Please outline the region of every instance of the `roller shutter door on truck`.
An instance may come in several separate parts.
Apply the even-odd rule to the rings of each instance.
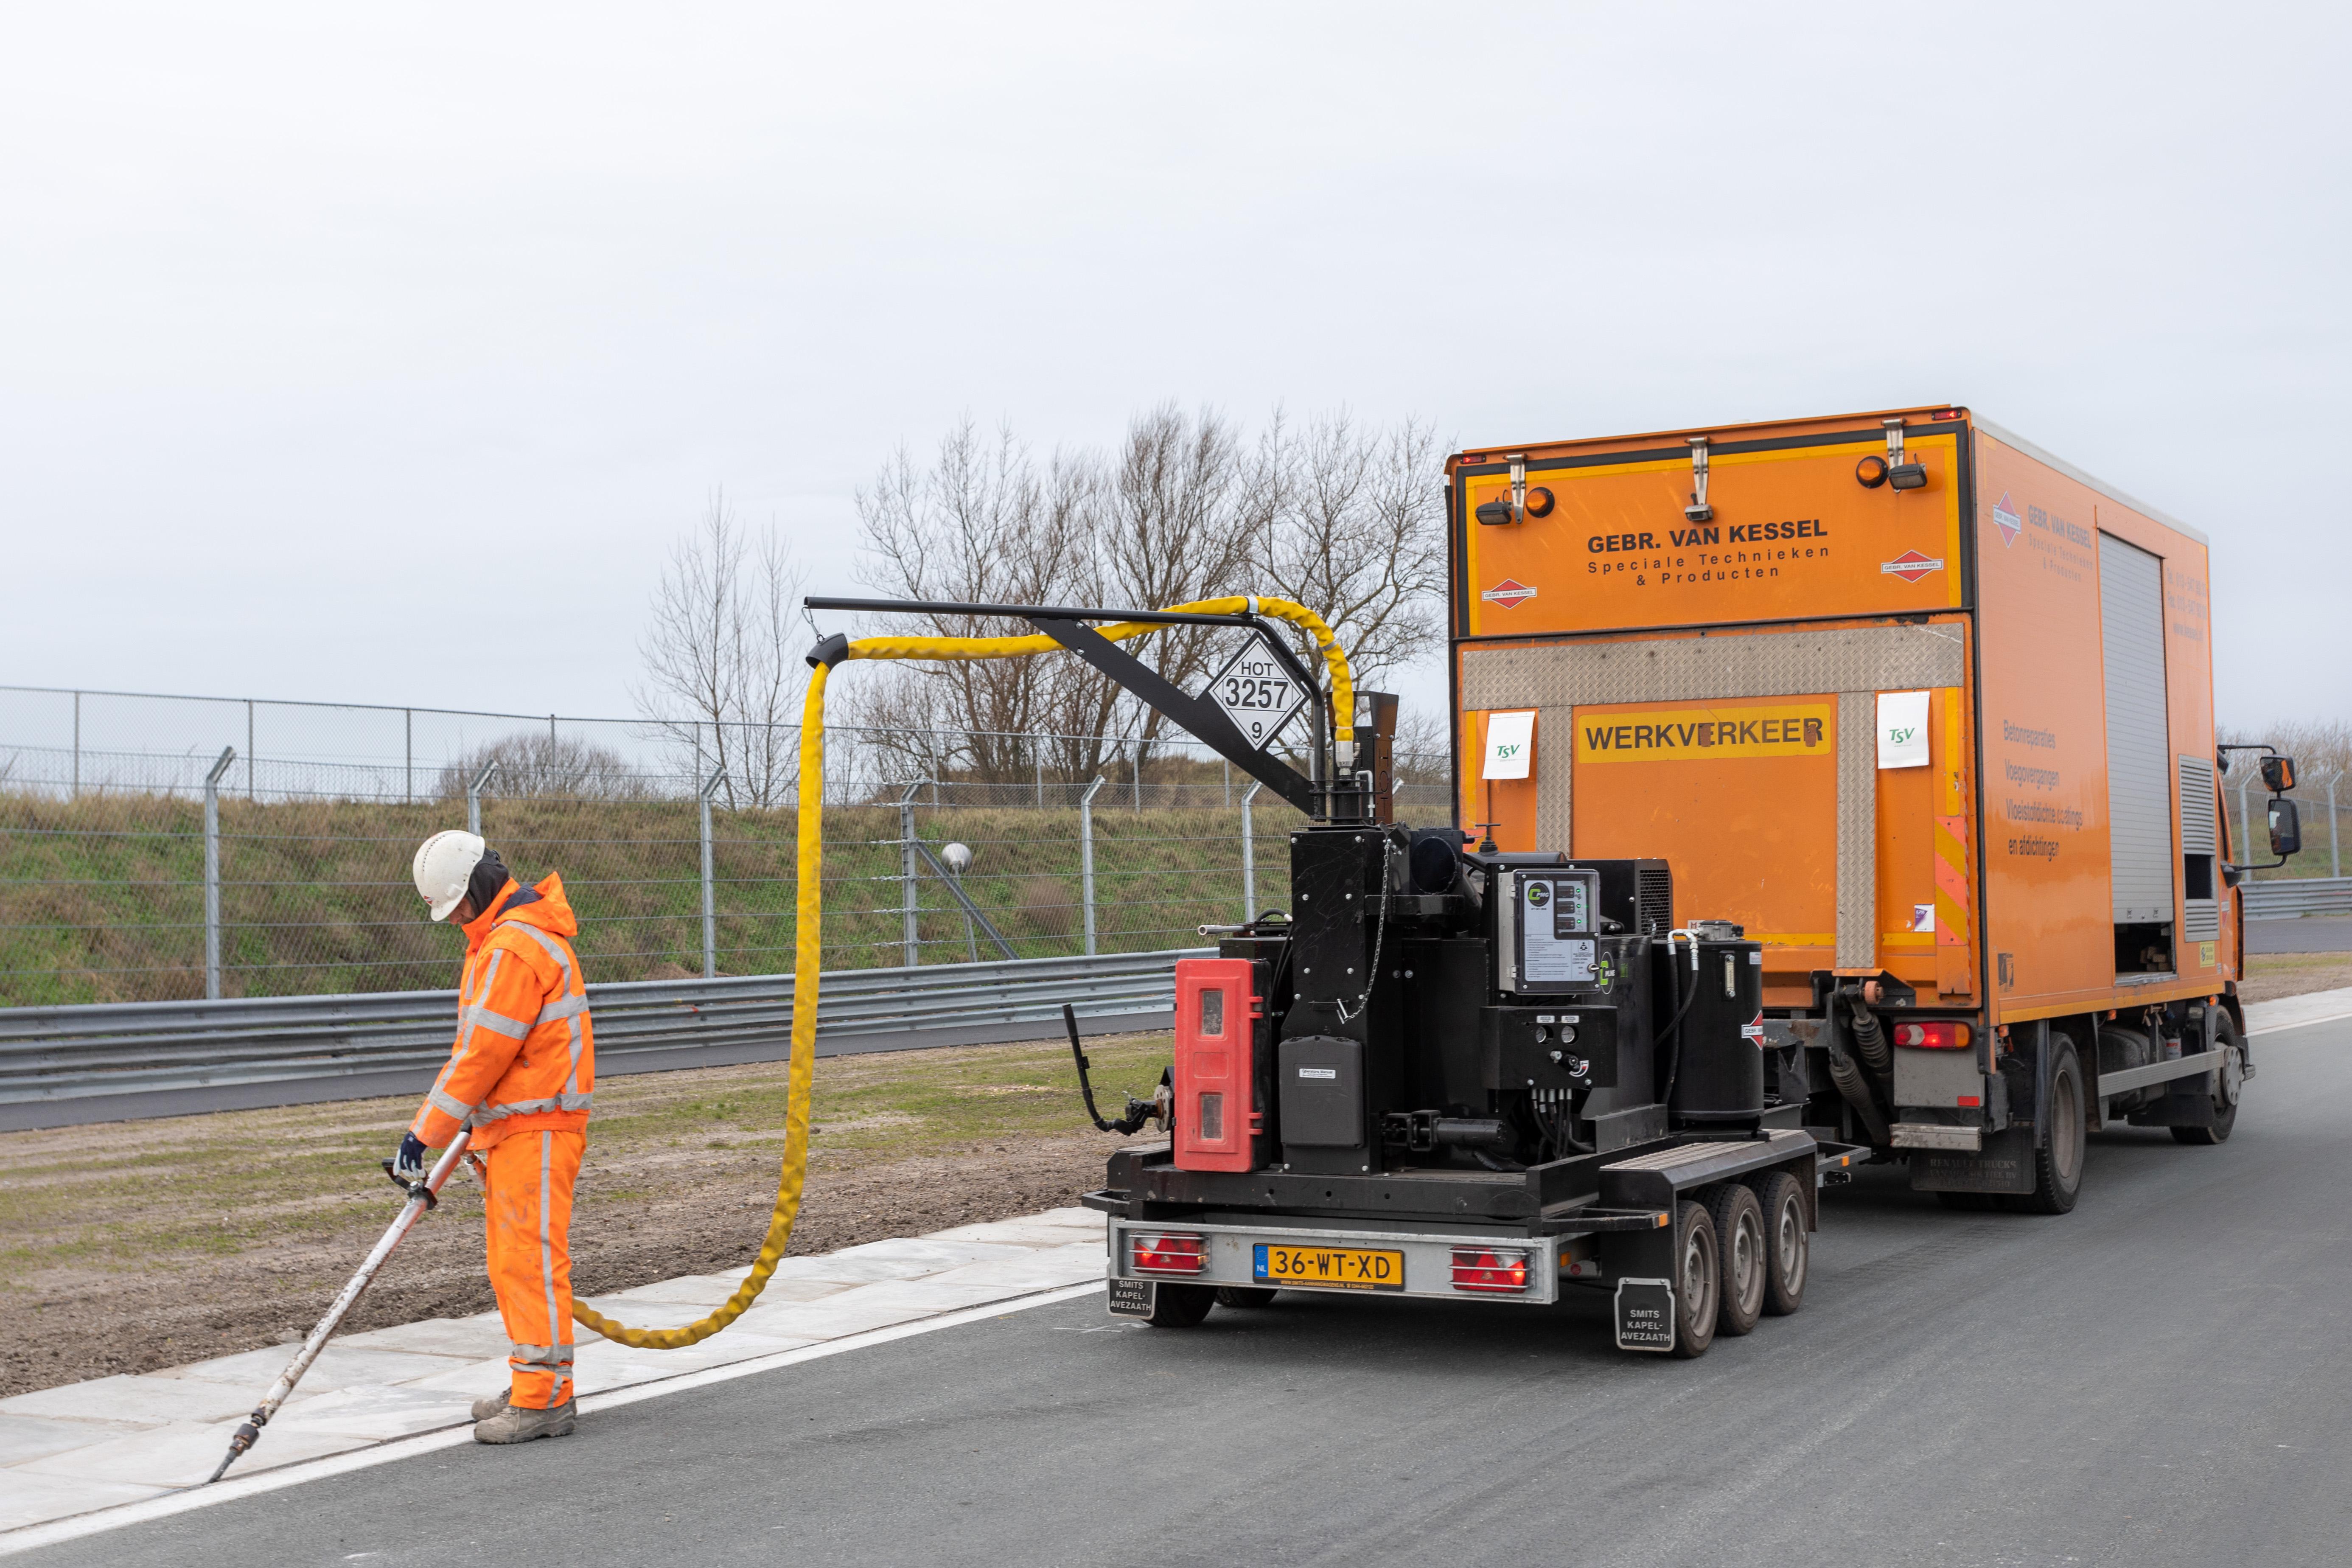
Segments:
[[[2102,531],[2099,548],[2114,922],[2119,924],[2162,922],[2172,920],[2174,842],[2171,795],[2174,758],[2168,740],[2160,558]]]

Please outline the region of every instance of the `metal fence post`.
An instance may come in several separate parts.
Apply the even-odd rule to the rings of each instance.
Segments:
[[[1132,772],[1132,811],[1139,814],[1141,808],[1142,790],[1141,770],[1144,757],[1144,743],[1139,738],[1136,744]]]
[[[404,803],[413,804],[415,799],[414,771],[413,709],[404,710]]]
[[[2241,853],[2250,866],[2257,857],[2247,800],[2248,779],[2241,779],[2239,790],[2242,842]]]
[[[704,975],[707,980],[716,978],[716,952],[714,868],[710,797],[725,778],[725,769],[715,769],[699,792],[699,812]]]
[[[78,799],[80,781],[81,740],[81,692],[78,690],[73,693],[73,742],[72,796]]]
[[[1037,808],[1043,809],[1045,804],[1044,771],[1044,747],[1042,736],[1034,739],[1033,754],[1035,773],[1035,797]]]
[[[1264,786],[1262,782],[1255,782],[1244,795],[1241,805],[1243,870],[1244,902],[1242,920],[1245,922],[1255,919],[1254,832],[1254,801]]]
[[[920,781],[908,784],[899,803],[902,863],[902,942],[905,964],[909,967],[919,965],[918,861],[914,819],[914,799],[923,785]]]
[[[221,939],[220,878],[218,827],[218,784],[236,756],[233,747],[226,747],[205,780],[204,814],[204,891],[205,902],[205,994],[208,1001],[221,998]]]
[[[247,797],[249,802],[255,799],[254,761],[255,753],[254,737],[255,733],[255,703],[248,699],[246,703],[247,710],[248,745],[246,755],[247,781]]]
[[[2336,793],[2337,784],[2342,775],[2340,771],[2331,773],[2328,782],[2328,800],[2330,817],[2330,833],[2331,877],[2341,877],[2341,872],[2336,820]]]
[[[501,764],[494,757],[483,768],[468,786],[467,794],[467,831],[480,837],[480,795]]]
[[[1108,781],[1099,774],[1079,800],[1083,916],[1084,927],[1084,952],[1092,957],[1097,950],[1097,910],[1092,803]]]

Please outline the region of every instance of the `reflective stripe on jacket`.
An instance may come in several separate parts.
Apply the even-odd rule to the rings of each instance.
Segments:
[[[457,1035],[450,1056],[410,1127],[428,1147],[444,1147],[462,1125],[475,1129],[473,1147],[485,1151],[516,1132],[546,1129],[578,1131],[589,1120],[593,1087],[593,1028],[577,957],[569,942],[579,928],[558,876],[551,875],[532,889],[509,879],[488,912],[465,927],[469,947],[461,982]]]

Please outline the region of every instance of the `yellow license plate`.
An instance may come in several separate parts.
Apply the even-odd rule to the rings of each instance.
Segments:
[[[1255,1247],[1254,1279],[1260,1283],[1284,1287],[1402,1291],[1404,1288],[1404,1255],[1400,1251],[1363,1248],[1304,1247],[1259,1243]]]

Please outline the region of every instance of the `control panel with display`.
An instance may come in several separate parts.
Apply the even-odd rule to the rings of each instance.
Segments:
[[[1518,868],[1510,875],[1510,938],[1504,945],[1509,965],[1501,988],[1521,994],[1591,990],[1601,984],[1596,968],[1600,872],[1582,868]]]

